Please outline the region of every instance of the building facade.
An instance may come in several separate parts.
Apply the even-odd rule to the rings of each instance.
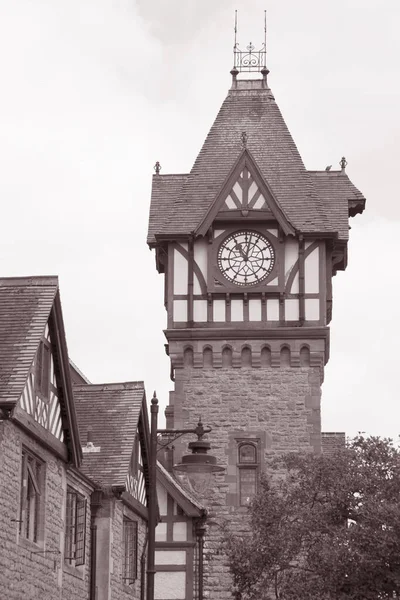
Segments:
[[[0,597],[9,600],[110,600],[141,599],[145,597],[145,572],[147,529],[148,464],[148,423],[143,382],[93,386],[69,361],[65,337],[57,277],[26,278],[0,279]]]
[[[155,250],[157,270],[165,277],[166,334],[174,387],[166,413],[168,427],[194,427],[200,414],[203,422],[212,427],[212,447],[225,472],[217,477],[215,486],[206,500],[209,516],[205,541],[205,595],[214,600],[232,598],[230,577],[222,546],[222,532],[225,526],[245,534],[247,506],[256,492],[259,473],[267,468],[269,457],[288,451],[321,452],[321,387],[329,354],[329,325],[332,313],[332,277],[347,266],[348,218],[364,211],[365,199],[346,174],[346,160],[342,158],[339,171],[307,171],[277,105],[267,80],[268,70],[260,65],[259,78],[241,79],[240,59],[232,73],[232,85],[190,173],[183,175],[162,175],[157,166],[153,181],[148,242]],[[182,446],[176,443],[175,462],[182,456]]]

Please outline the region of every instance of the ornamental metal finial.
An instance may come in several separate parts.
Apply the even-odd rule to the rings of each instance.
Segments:
[[[241,72],[261,72],[265,77],[268,72],[266,65],[266,11],[264,11],[264,42],[258,51],[251,41],[245,50],[240,50],[237,40],[237,10],[235,10],[234,42],[234,65],[231,72],[234,77]]]
[[[156,163],[154,167],[155,173],[158,175],[159,174],[161,170],[161,166],[159,161],[156,161]]]
[[[345,172],[345,169],[348,163],[345,158],[344,156],[343,156],[340,161],[339,164],[343,172],[344,170]]]
[[[248,135],[247,134],[244,130],[241,134],[241,143],[243,148],[246,148],[247,146]]]

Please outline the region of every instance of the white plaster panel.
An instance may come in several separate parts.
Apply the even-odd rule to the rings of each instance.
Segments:
[[[305,319],[308,320],[319,320],[320,318],[320,303],[319,299],[305,299]]]
[[[156,550],[155,555],[155,561],[156,565],[186,565],[186,550]]]
[[[165,489],[162,485],[158,484],[157,485],[157,495],[159,507],[160,515],[167,515],[167,493]]]
[[[171,572],[169,571],[159,571],[155,573],[154,590],[154,600],[165,600],[166,598],[169,600],[184,600],[186,597],[185,587],[186,587],[186,571]]]
[[[162,522],[160,523],[158,523],[158,524],[155,531],[155,537],[156,541],[167,541],[167,524]]]
[[[173,303],[173,320],[176,322],[186,322],[187,320],[187,301],[185,300],[174,300]]]
[[[185,522],[175,522],[177,523],[173,523],[173,540],[174,542],[179,541],[187,541],[187,523]]]
[[[306,249],[314,242],[312,241],[306,241],[304,245],[305,249]]]
[[[175,247],[174,252],[174,294],[188,294],[188,261]]]
[[[278,285],[278,277],[275,277],[274,279],[268,282],[267,286],[274,286]]]
[[[231,302],[231,321],[239,322],[244,320],[243,309],[243,300],[241,299],[232,299]]]
[[[236,207],[236,206],[233,200],[229,194],[225,202],[228,208],[231,209],[235,209]]]
[[[267,303],[267,320],[270,321],[278,321],[279,319],[279,300],[277,299],[269,299],[265,302]]]
[[[278,231],[279,230],[270,228],[268,229],[267,230],[267,231],[276,237],[278,236]]]
[[[218,237],[219,235],[223,234],[225,230],[215,229],[214,232],[214,239]]]
[[[257,192],[258,188],[257,184],[253,181],[249,189],[248,194],[249,201],[251,201],[251,200],[255,194]]]
[[[262,314],[261,301],[260,297],[255,299],[250,299],[249,302],[249,320],[252,321],[261,321],[262,319]]]
[[[295,264],[298,259],[298,241],[292,237],[286,238],[285,247],[285,282],[286,284],[289,276]]]
[[[265,203],[265,199],[262,194],[261,194],[255,203],[253,207],[255,209],[261,209]]]
[[[213,301],[213,320],[216,322],[224,322],[226,321],[226,317],[225,300],[221,299],[216,299],[214,300]]]
[[[194,247],[194,260],[202,274],[206,282],[207,280],[207,273],[208,251],[208,247],[209,245],[207,240],[203,239],[195,242]],[[194,294],[199,294],[204,293],[200,288],[198,278],[194,272]]]
[[[199,322],[207,322],[207,300],[194,300],[193,305],[193,317],[194,321]]]
[[[319,293],[319,247],[316,247],[311,253],[305,260],[305,293]]]
[[[285,320],[288,321],[299,320],[299,300],[297,299],[288,299],[286,300],[285,301]]]

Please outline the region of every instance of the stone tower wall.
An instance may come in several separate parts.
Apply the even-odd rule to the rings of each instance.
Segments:
[[[213,427],[209,439],[219,464],[225,467],[225,472],[216,476],[214,488],[205,500],[209,510],[208,527],[205,542],[205,591],[211,600],[220,600],[232,597],[229,569],[222,545],[224,526],[238,533],[246,533],[247,507],[240,505],[238,485],[238,446],[244,439],[257,442],[259,471],[266,469],[269,457],[292,451],[321,452],[320,402],[325,348],[323,339],[284,342],[275,340],[269,344],[256,340],[236,340],[229,343],[207,340],[190,344],[181,341],[170,343],[170,354],[175,373],[175,391],[171,396],[172,405],[167,411],[169,425],[179,428],[195,426],[201,416],[204,425]],[[186,447],[186,440],[176,443],[175,463]]]

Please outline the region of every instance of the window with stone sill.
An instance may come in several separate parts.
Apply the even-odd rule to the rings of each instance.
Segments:
[[[44,474],[44,462],[31,453],[23,447],[22,452],[21,484],[20,503],[19,532],[20,536],[37,544],[40,540],[42,531],[42,518],[44,507],[44,487],[45,483]]]
[[[237,461],[238,473],[239,501],[240,506],[247,506],[254,497],[257,491],[257,485],[259,469],[258,448],[257,443],[248,441],[242,441],[238,447],[238,463]]]
[[[138,523],[124,516],[123,523],[123,565],[122,574],[123,580],[126,585],[130,585],[134,583],[137,578],[137,565],[138,543]]]
[[[67,487],[66,509],[65,532],[65,540],[64,559],[67,564],[77,566],[82,566],[85,562],[86,530],[86,516],[87,500],[71,487]]]

